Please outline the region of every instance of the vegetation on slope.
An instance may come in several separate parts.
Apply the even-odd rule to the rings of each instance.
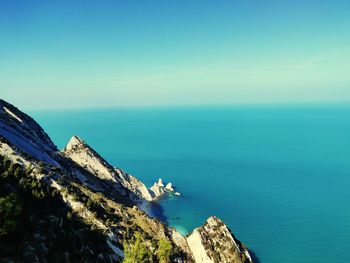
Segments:
[[[23,262],[29,262],[31,258],[38,258],[39,262],[113,262],[111,257],[113,253],[106,244],[106,235],[113,232],[117,237],[111,242],[118,247],[124,249],[125,255],[124,262],[159,262],[164,263],[171,262],[175,258],[186,258],[182,251],[171,243],[162,224],[156,220],[152,220],[143,212],[137,208],[126,207],[107,198],[103,194],[94,192],[78,182],[73,181],[63,176],[57,182],[64,187],[60,191],[37,179],[33,174],[40,172],[46,174],[48,167],[43,163],[39,163],[39,168],[27,167],[25,168],[5,157],[0,155],[0,259],[5,262],[16,260]],[[73,200],[81,203],[92,213],[91,220],[82,219],[77,211],[73,211],[63,200],[62,196],[70,196]],[[108,228],[102,229],[94,224],[93,218],[101,222]]]
[[[93,230],[86,224],[77,217],[71,214],[69,209],[55,190],[37,180],[35,177],[31,176],[32,168],[25,169],[19,164],[15,164],[5,157],[0,155],[0,256],[1,262],[33,262],[34,257],[40,262],[110,262],[109,255],[111,251],[109,250],[104,236],[97,231]]]
[[[134,238],[129,242],[124,242],[125,252],[125,257],[122,263],[133,263],[154,262],[167,263],[171,262],[172,246],[170,242],[164,238],[162,238],[158,241],[158,245],[156,255],[152,254],[150,250],[146,247],[144,238],[140,232],[136,232]]]

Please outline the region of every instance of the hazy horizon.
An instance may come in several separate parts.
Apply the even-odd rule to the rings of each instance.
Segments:
[[[341,0],[329,1],[248,1],[148,1],[132,2],[106,1],[102,3],[93,1],[62,1],[54,3],[31,1],[4,1],[0,3],[0,96],[26,110],[36,109],[167,106],[212,105],[250,105],[350,103],[350,2]]]
[[[294,109],[311,109],[334,108],[349,108],[350,104],[346,102],[341,103],[341,102],[326,102],[290,103],[260,103],[232,104],[206,104],[162,105],[138,105],[120,106],[116,105],[108,106],[98,106],[92,107],[88,105],[84,106],[70,107],[49,107],[45,108],[35,107],[23,107],[8,100],[6,101],[10,103],[22,110],[30,113],[48,111],[56,112],[63,111],[71,112],[76,111],[103,111],[126,110],[155,110],[159,109],[165,110],[169,110],[204,109],[236,109],[240,110],[249,109]]]

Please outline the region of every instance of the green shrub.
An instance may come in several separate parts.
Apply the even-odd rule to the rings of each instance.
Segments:
[[[124,250],[125,256],[123,262],[124,263],[136,263],[153,262],[152,259],[152,255],[151,253],[145,245],[140,233],[139,232],[135,232],[135,241],[130,244],[129,244],[125,242],[124,245]]]
[[[17,225],[18,219],[22,211],[22,205],[19,200],[16,194],[12,193],[8,195],[0,198],[0,236],[3,236],[9,234],[14,231]]]
[[[158,244],[157,257],[160,263],[169,263],[170,261],[170,257],[172,249],[172,246],[170,242],[164,238],[161,238],[158,242]]]

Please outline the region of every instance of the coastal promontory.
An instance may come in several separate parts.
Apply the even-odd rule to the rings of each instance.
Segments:
[[[230,262],[235,263],[252,262],[248,250],[232,233],[223,221],[213,216],[187,236],[182,235],[164,222],[150,216],[139,207],[143,202],[154,202],[165,193],[176,193],[173,185],[168,182],[165,186],[161,179],[150,188],[135,177],[109,163],[82,139],[77,136],[73,136],[62,151],[58,149],[39,124],[26,114],[4,100],[0,100],[0,256],[0,262],[199,262]]]

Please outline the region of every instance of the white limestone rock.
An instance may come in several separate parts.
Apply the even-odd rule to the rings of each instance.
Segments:
[[[187,241],[196,263],[248,263],[252,262],[251,256],[245,246],[241,244],[241,242],[236,239],[228,227],[219,219],[217,217],[211,216],[202,227],[197,228],[187,237]]]
[[[163,187],[164,185],[161,178],[159,178],[158,183],[157,182],[158,186]]]
[[[59,166],[59,163],[55,159],[59,153],[56,147],[49,137],[36,121],[12,105],[3,100],[0,99],[0,136],[5,138],[14,146],[39,161],[43,161],[52,165]]]
[[[106,180],[112,182],[120,193],[124,195],[126,194],[125,189],[129,190],[134,195],[135,199],[140,199],[148,201],[154,201],[164,196],[170,192],[175,192],[171,182],[165,186],[161,178],[149,189],[139,180],[135,177],[124,172],[120,169],[114,168],[96,152],[80,138],[76,136],[73,136],[67,145],[63,150],[63,153],[77,164],[92,174],[103,180]]]
[[[209,257],[207,254],[206,249],[202,242],[203,242],[202,239],[201,235],[198,229],[195,229],[191,234],[191,235],[187,237],[187,242],[189,246],[196,263],[200,263],[213,262]]]
[[[154,193],[147,188],[142,182],[135,177],[129,174],[125,173],[121,170],[117,168],[115,168],[115,170],[117,174],[122,180],[122,184],[131,191],[141,198],[147,201],[153,201],[154,199]]]
[[[165,187],[165,189],[171,192],[174,192],[174,187],[173,189],[172,183],[169,182]]]
[[[166,194],[166,192],[163,186],[160,185],[156,182],[150,189],[154,194],[155,198],[159,198],[164,195]]]
[[[158,182],[155,182],[151,188],[150,189],[150,190],[153,194],[155,200],[160,198],[170,193],[173,193],[178,196],[180,196],[180,193],[178,192],[174,193],[174,191],[175,191],[171,183],[170,182],[165,185],[167,186],[164,186],[164,184],[161,178],[159,178]]]
[[[81,139],[77,136],[73,136],[70,140],[66,147],[63,149],[63,153],[77,164],[92,174],[103,180],[109,181],[114,185],[118,192],[125,196],[128,192],[134,195],[129,197],[135,201],[141,201],[141,199],[149,201],[152,201],[154,194],[140,181],[136,178],[123,172],[122,170],[114,168],[95,151],[87,144]]]

